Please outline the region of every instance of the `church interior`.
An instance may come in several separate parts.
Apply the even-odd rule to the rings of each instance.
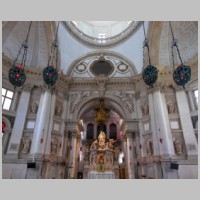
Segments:
[[[49,21],[2,21],[2,179],[9,179],[198,179],[198,21]]]

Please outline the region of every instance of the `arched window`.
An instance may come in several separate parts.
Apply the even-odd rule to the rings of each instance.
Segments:
[[[117,139],[117,128],[116,124],[112,123],[110,125],[110,139]]]
[[[94,131],[94,125],[91,123],[90,122],[87,126],[87,139],[93,139]]]

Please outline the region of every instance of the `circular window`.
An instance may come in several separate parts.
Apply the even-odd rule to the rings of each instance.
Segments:
[[[113,64],[109,61],[103,60],[99,60],[94,62],[91,64],[90,70],[95,76],[102,75],[109,76],[111,73],[112,75],[112,73],[114,69]]]

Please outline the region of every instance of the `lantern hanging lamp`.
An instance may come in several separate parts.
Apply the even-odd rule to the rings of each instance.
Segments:
[[[50,55],[48,62],[47,67],[44,68],[43,73],[43,78],[44,82],[49,86],[47,87],[53,86],[56,82],[58,77],[58,73],[56,68],[57,68],[58,63],[57,59],[58,61],[58,46],[57,37],[59,25],[59,21],[57,27],[57,28],[54,41],[52,43]]]
[[[158,71],[156,67],[152,65],[151,64],[149,49],[148,39],[146,37],[144,23],[143,21],[143,27],[144,35],[145,39],[143,45],[143,51],[144,53],[144,48],[146,47],[148,52],[149,64],[143,71],[142,74],[143,79],[146,84],[152,87],[153,87],[153,84],[157,81],[158,75]],[[144,55],[143,56],[144,58]]]
[[[14,90],[16,87],[20,87],[25,83],[26,77],[26,75],[24,69],[26,61],[28,46],[28,39],[32,23],[31,21],[30,23],[27,35],[25,40],[22,44],[20,48],[17,56],[15,60],[14,61],[12,68],[10,68],[8,76],[9,76],[9,79],[10,83],[14,86]],[[16,64],[20,56],[21,54],[21,64],[17,65]]]
[[[181,57],[177,42],[177,41],[174,37],[174,35],[172,29],[171,24],[169,21],[170,30],[171,28],[172,40],[172,45],[171,49],[172,53],[172,60],[174,72],[173,73],[173,78],[176,84],[183,87],[185,90],[185,85],[187,84],[191,77],[191,70],[190,66],[188,66],[184,65],[182,60]],[[175,46],[176,48],[180,62],[182,63],[178,65],[176,69],[175,70],[174,64],[175,66],[174,61],[174,56],[173,49]]]

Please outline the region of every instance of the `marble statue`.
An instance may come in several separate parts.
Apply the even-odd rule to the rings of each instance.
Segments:
[[[181,138],[180,137],[176,137],[173,142],[174,144],[175,152],[177,155],[181,155],[183,152],[183,142]]]
[[[52,138],[51,143],[51,154],[56,154],[57,152],[58,144],[58,140],[56,138]]]
[[[38,104],[35,102],[33,102],[31,106],[31,109],[30,110],[32,114],[36,114],[38,109]]]
[[[169,115],[170,113],[174,113],[175,111],[175,105],[172,101],[168,101],[167,104],[168,111]]]
[[[146,142],[146,148],[147,156],[149,156],[153,155],[153,150],[152,141],[148,139]]]
[[[142,113],[144,116],[149,114],[149,107],[147,103],[145,103],[141,106],[142,112]]]
[[[61,116],[62,112],[62,105],[59,103],[56,108],[55,115],[59,117]]]
[[[27,137],[25,137],[22,139],[23,147],[21,153],[26,153],[27,154],[29,152],[31,143],[31,139]]]

